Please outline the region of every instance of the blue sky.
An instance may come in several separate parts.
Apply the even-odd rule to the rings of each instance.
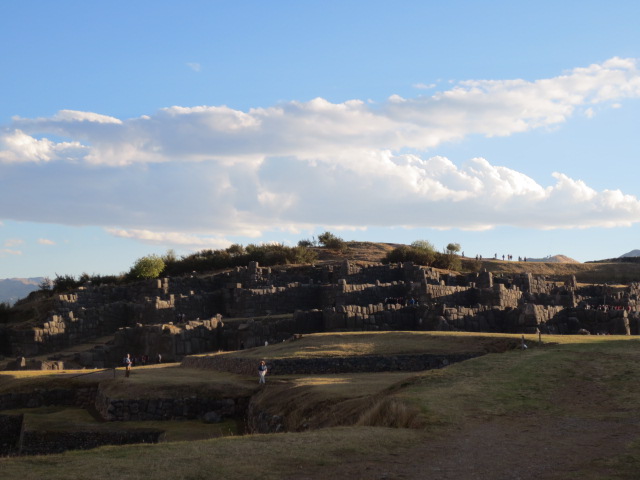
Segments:
[[[291,245],[329,230],[345,239],[407,243],[424,238],[438,247],[458,241],[467,255],[507,255],[535,257],[563,254],[581,261],[615,257],[640,247],[640,136],[640,4],[633,1],[485,1],[327,1],[319,2],[113,1],[109,2],[2,0],[0,12],[0,278],[125,273],[138,257],[171,249],[182,255],[206,248],[224,248],[232,243],[280,242]]]

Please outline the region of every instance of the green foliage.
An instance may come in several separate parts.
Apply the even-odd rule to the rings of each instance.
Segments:
[[[43,291],[49,291],[53,288],[53,283],[49,277],[45,277],[38,285],[40,290]]]
[[[177,261],[178,260],[176,252],[172,249],[168,249],[166,253],[161,257],[165,264],[173,263]]]
[[[419,265],[431,266],[435,262],[437,251],[422,247],[417,247],[413,246],[407,246],[403,245],[398,247],[391,251],[384,257],[383,262],[384,263],[412,262]]]
[[[344,252],[348,250],[348,247],[346,243],[342,238],[338,237],[330,232],[326,231],[318,236],[318,243],[328,249],[335,250],[340,252]]]
[[[298,246],[307,248],[315,246],[314,242],[312,240],[306,239],[302,239],[298,241]]]
[[[443,268],[451,270],[460,270],[462,266],[458,253],[461,249],[460,244],[456,243],[449,243],[446,248],[446,252],[441,256],[441,260],[444,264]]]
[[[129,272],[129,276],[136,279],[150,279],[159,277],[165,268],[165,263],[162,258],[154,254],[142,257],[136,261]]]
[[[460,244],[456,243],[449,243],[446,248],[447,253],[452,254],[456,254],[460,252],[461,248]]]
[[[81,286],[82,282],[80,280],[76,280],[74,276],[70,275],[60,275],[56,274],[56,277],[53,281],[53,285],[52,290],[57,293],[69,291]]]
[[[461,262],[456,252],[460,250],[460,245],[455,243],[450,243],[447,247],[447,253],[443,253],[437,252],[433,244],[425,240],[419,240],[412,243],[411,246],[399,246],[387,254],[382,263],[412,262],[419,265],[428,266],[445,269],[455,270],[459,270],[461,266]]]
[[[411,248],[412,247],[419,250],[432,252],[436,253],[436,249],[434,245],[430,242],[426,240],[416,240],[411,244]]]
[[[11,309],[11,305],[7,302],[0,302],[0,323],[7,323],[9,320]]]
[[[281,244],[250,244],[245,247],[235,244],[226,249],[216,250],[203,250],[184,257],[172,264],[168,264],[164,273],[168,275],[179,275],[194,272],[201,272],[219,270],[248,265],[248,263],[253,261],[265,266],[270,266],[284,264],[304,264],[313,263],[317,258],[317,254],[305,246],[288,247]]]

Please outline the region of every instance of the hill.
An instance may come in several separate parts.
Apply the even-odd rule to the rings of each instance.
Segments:
[[[532,262],[555,263],[581,263],[573,259],[564,255],[552,255],[554,256],[549,256],[541,258],[527,258],[527,262]]]
[[[600,284],[605,283],[622,284],[640,281],[640,263],[624,263],[612,261],[605,261],[589,263],[581,263],[565,255],[556,255],[540,259],[526,259],[529,261],[505,261],[497,259],[488,259],[476,260],[472,258],[461,258],[461,273],[475,272],[486,270],[495,274],[508,274],[531,273],[535,275],[543,275],[552,280],[565,281],[574,275],[578,282]],[[400,244],[367,242],[347,242],[348,250],[343,253],[337,253],[329,250],[318,248],[320,262],[338,261],[347,259],[351,261],[362,262],[381,262],[387,253],[400,245]]]
[[[640,250],[636,249],[619,256],[618,258],[638,257],[640,257]]]
[[[23,298],[33,291],[38,290],[40,285],[44,279],[43,277],[34,277],[32,278],[20,278],[0,279],[0,303],[5,302],[12,304],[18,300]]]

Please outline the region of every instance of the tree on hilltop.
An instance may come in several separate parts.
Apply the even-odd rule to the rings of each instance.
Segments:
[[[153,254],[141,258],[136,261],[128,274],[133,278],[140,279],[149,279],[158,278],[165,268],[165,263],[163,259],[157,255]]]

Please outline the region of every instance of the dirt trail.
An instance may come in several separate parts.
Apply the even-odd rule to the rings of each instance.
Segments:
[[[372,461],[356,462],[299,473],[288,480],[346,479],[355,480],[425,479],[430,480],[555,480],[571,478],[571,474],[586,468],[597,478],[606,478],[607,471],[596,472],[603,466],[590,465],[594,460],[610,458],[623,453],[630,442],[638,438],[638,421],[627,423],[568,417],[558,418],[532,416],[521,418],[500,418],[484,423],[480,422],[424,441],[402,454],[392,455]]]

